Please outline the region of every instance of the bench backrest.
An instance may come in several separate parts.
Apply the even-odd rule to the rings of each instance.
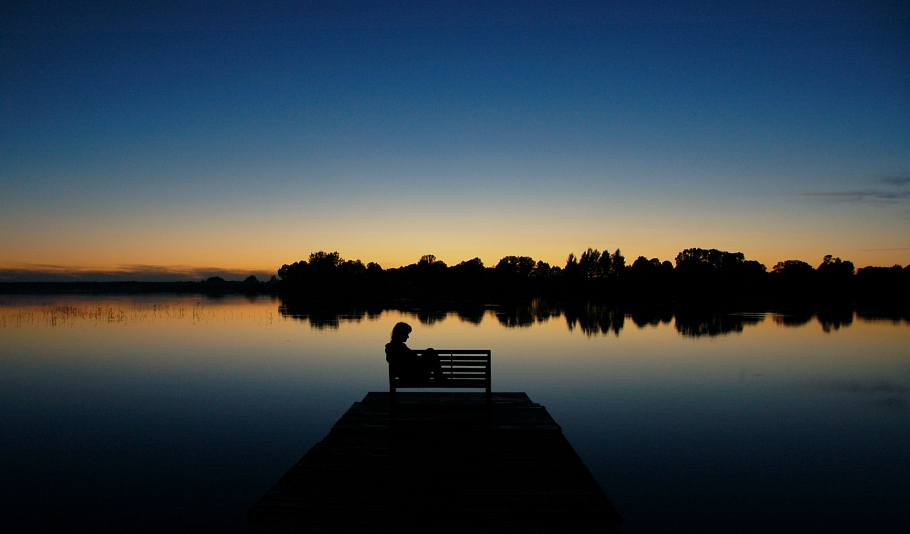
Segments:
[[[466,387],[489,387],[491,380],[491,350],[473,349],[436,349],[443,374],[449,378],[450,383],[447,387],[458,387],[461,383]],[[390,381],[402,388],[407,386],[403,385],[409,381],[394,377],[390,368]],[[421,356],[427,351],[423,350],[413,350]]]

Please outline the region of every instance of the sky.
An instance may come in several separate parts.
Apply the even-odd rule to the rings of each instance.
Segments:
[[[910,8],[906,2],[729,2],[363,1],[267,2],[2,2],[0,14],[0,280],[76,279],[192,279],[209,276],[267,275],[320,249],[394,268],[431,254],[451,265],[478,256],[490,267],[505,255],[523,255],[558,265],[589,247],[672,261],[682,249],[697,247],[740,252],[767,265],[794,258],[817,265],[827,253],[862,265],[910,265]]]

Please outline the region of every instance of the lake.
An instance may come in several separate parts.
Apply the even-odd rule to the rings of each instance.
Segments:
[[[865,318],[852,312],[826,316],[755,313],[686,317],[663,312],[643,318],[609,309],[566,310],[538,305],[514,310],[476,309],[469,312],[372,310],[339,314],[292,309],[269,297],[37,295],[0,296],[0,467],[4,524],[15,530],[42,532],[233,532],[244,530],[246,511],[367,392],[389,389],[383,348],[396,321],[412,324],[411,348],[490,348],[493,353],[493,391],[522,391],[547,408],[624,519],[623,532],[904,532],[910,523],[910,323],[902,319]]]

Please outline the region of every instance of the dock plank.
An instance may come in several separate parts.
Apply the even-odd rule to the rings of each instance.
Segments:
[[[613,532],[622,519],[544,407],[532,402],[525,393],[494,393],[489,406],[484,393],[399,393],[393,412],[386,392],[372,392],[346,412],[327,435],[276,483],[249,512],[249,532],[448,533],[505,533]]]

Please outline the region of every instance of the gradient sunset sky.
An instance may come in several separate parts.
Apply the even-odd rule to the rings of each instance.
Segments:
[[[29,272],[121,271],[151,279],[251,272],[268,274],[319,249],[395,268],[431,253],[451,265],[477,256],[490,266],[506,255],[525,255],[562,266],[568,253],[591,247],[671,260],[685,247],[737,250],[769,267],[784,259],[802,259],[816,266],[827,253],[865,265],[910,264],[910,9],[906,2],[734,2],[336,1],[321,2],[4,2],[0,12],[0,277],[30,279]]]

